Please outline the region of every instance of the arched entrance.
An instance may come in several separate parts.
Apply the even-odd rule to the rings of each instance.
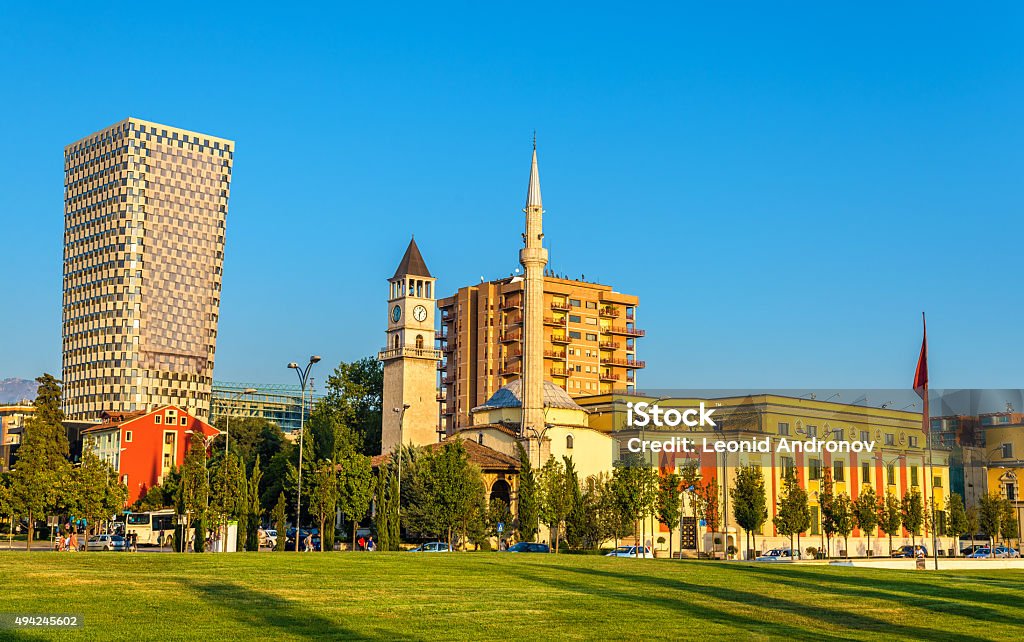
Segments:
[[[489,501],[493,502],[495,499],[499,499],[504,502],[507,506],[511,506],[511,488],[507,480],[499,479],[492,484]]]

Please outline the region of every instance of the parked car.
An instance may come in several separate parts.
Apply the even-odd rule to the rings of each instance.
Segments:
[[[259,545],[271,548],[275,548],[278,535],[276,529],[259,529],[258,533],[259,541]]]
[[[428,553],[447,553],[451,552],[450,546],[444,542],[429,542],[410,550],[409,552]]]
[[[892,556],[894,558],[903,558],[924,557],[928,556],[927,548],[923,545],[918,545],[914,546],[910,545],[904,545],[893,551]]]
[[[86,544],[86,550],[93,551],[126,551],[128,548],[128,543],[126,539],[120,535],[104,534],[92,536]]]
[[[971,545],[964,548],[960,550],[961,555],[966,557],[969,556],[978,550],[984,548],[988,548],[984,545]]]
[[[655,557],[649,547],[633,546],[620,546],[604,556],[611,557],[631,558],[635,557],[640,558],[647,558],[649,559]]]
[[[756,557],[755,561],[762,562],[789,561],[793,560],[792,550],[787,548],[782,549],[773,549],[760,556]]]
[[[1012,548],[1001,546],[996,546],[993,553],[989,547],[981,547],[966,557],[977,559],[1000,558],[1015,558],[1019,557],[1019,552]]]
[[[506,552],[517,553],[550,553],[550,548],[547,544],[528,542],[518,542],[508,548]]]
[[[305,551],[305,539],[307,535],[312,535],[312,550],[317,551],[321,551],[321,543],[318,529],[303,529],[300,531],[299,552]],[[295,551],[295,528],[293,527],[286,530],[286,538],[285,551]]]

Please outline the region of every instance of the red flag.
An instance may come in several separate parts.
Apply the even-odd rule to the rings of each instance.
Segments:
[[[913,385],[915,391],[922,399],[926,399],[928,383],[927,356],[927,332],[924,314],[922,312],[922,318],[924,333],[922,345]]]

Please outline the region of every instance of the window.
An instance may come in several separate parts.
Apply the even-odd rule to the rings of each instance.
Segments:
[[[415,345],[417,349],[423,349],[424,345],[424,339],[422,335],[416,335]]]
[[[908,442],[910,447],[917,447],[918,445],[918,437],[916,436],[909,436],[908,438]]]
[[[1013,443],[1005,443],[1001,445],[1001,450],[1002,452],[1001,457],[1005,459],[1013,459]]]
[[[790,436],[790,427],[788,423],[779,422],[778,427],[778,434],[781,436]]]
[[[834,429],[833,434],[835,440],[839,441],[843,441],[845,436],[845,430],[841,428],[837,429]]]
[[[568,334],[571,339],[580,339],[582,336],[581,332],[577,331],[570,331]]]
[[[132,431],[126,431],[125,434],[125,442],[131,442],[132,440]]]
[[[164,443],[169,445],[174,444],[175,438],[174,433],[168,432],[169,433],[165,433],[165,435],[164,439],[165,439]]]
[[[795,462],[793,457],[783,456],[780,458],[783,476],[785,477],[795,472]]]
[[[911,486],[918,486],[919,482],[918,467],[916,466],[910,466],[910,478]]]
[[[574,448],[574,438],[572,434],[566,436],[566,449],[570,450]]]
[[[845,470],[843,461],[838,460],[833,462],[833,477],[834,481],[839,482],[845,481]]]
[[[890,446],[895,445],[895,435],[892,433],[885,433],[885,445]]]
[[[586,336],[586,340],[591,341],[597,341],[597,334],[593,333],[587,333]]]
[[[582,318],[578,315],[569,315],[569,321],[573,323],[581,323]]]
[[[942,480],[941,476],[937,476],[933,478],[933,488],[942,488]]]
[[[861,478],[862,484],[871,484],[871,470],[870,463],[861,463]]]
[[[820,480],[822,477],[822,473],[821,460],[813,458],[811,458],[808,463],[809,471],[809,479],[814,480]]]
[[[887,485],[895,485],[895,464],[891,463],[887,465]]]
[[[817,437],[818,433],[817,430],[817,426],[808,425],[806,429],[806,435],[809,437]]]
[[[153,419],[155,424],[161,424],[162,422],[162,416],[160,415],[155,415]]]
[[[865,442],[865,443],[870,441],[870,435],[869,431],[860,431],[860,441]]]
[[[581,307],[581,301],[577,299],[570,299],[569,302],[571,307],[577,308]]]
[[[182,416],[181,418],[180,416],[180,425],[182,426],[186,426],[188,422],[186,416]]]
[[[484,435],[482,432],[478,433],[478,444],[483,445],[484,445]]]

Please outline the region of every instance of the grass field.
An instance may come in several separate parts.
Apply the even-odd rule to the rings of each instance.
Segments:
[[[1024,637],[1024,572],[995,570],[957,573],[876,570],[819,566],[762,565],[685,561],[611,559],[591,556],[487,554],[418,555],[381,553],[180,555],[104,553],[0,553],[1,613],[76,613],[84,617],[84,630],[57,633],[0,630],[0,639],[170,640],[401,639],[633,639],[732,638],[1010,640]]]

